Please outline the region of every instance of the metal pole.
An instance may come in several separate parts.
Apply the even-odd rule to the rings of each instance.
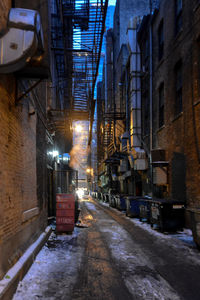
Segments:
[[[149,106],[150,112],[150,157],[149,155],[150,163],[150,173],[151,187],[151,192],[153,197],[153,172],[152,161],[152,157],[151,153],[153,146],[153,84],[152,80],[153,74],[153,64],[152,45],[152,0],[149,0],[150,16],[150,21],[149,38],[149,42],[150,60],[150,88],[149,92],[150,100]]]

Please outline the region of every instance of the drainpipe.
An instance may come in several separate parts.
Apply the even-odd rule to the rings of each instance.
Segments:
[[[113,108],[114,112],[113,133],[113,140],[115,151],[116,149],[116,129],[115,131],[116,121],[115,119],[116,111],[115,94],[116,88],[115,82],[116,78],[115,73],[116,75],[115,69],[116,65],[115,67],[115,53],[114,49],[115,51],[114,42],[115,42],[114,31],[112,37],[114,38],[112,39],[113,45]]]
[[[150,163],[150,171],[151,187],[152,197],[153,195],[153,175],[152,158],[151,151],[153,148],[153,77],[153,66],[152,47],[152,0],[149,0],[150,15],[150,19],[149,38],[149,42],[150,60],[150,91],[149,89],[150,102],[149,106],[150,112],[150,146],[149,144],[150,150],[150,157],[149,155]]]
[[[126,132],[129,131],[129,97],[128,90],[129,92],[128,85],[128,73],[126,68],[126,86],[125,84],[126,88],[126,130],[125,130]],[[130,143],[130,138],[129,141]]]
[[[130,154],[133,160],[133,164],[134,170],[132,168],[133,184],[133,194],[136,195],[136,161],[138,153],[142,153],[141,144],[141,78],[140,51],[139,46],[137,42],[137,26],[140,22],[140,17],[134,17],[129,20],[128,35],[128,39],[131,51],[130,60],[130,72],[131,76],[130,83],[130,97],[131,103],[130,107],[131,111],[131,125],[130,132],[132,136],[130,138],[131,152]],[[134,153],[133,155],[132,150]]]

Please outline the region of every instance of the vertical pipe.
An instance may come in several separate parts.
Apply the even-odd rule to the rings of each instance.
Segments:
[[[127,67],[126,69],[126,86],[125,84],[126,88],[126,132],[129,131],[129,101],[128,86],[128,76]]]
[[[115,96],[116,86],[115,82],[116,78],[115,73],[116,75],[115,69],[116,65],[115,67],[115,50],[114,52],[115,48],[114,43],[115,42],[114,35],[114,31],[113,34],[113,108],[114,112],[113,129],[113,140],[115,151],[116,149],[116,132],[115,128],[116,122],[115,118],[116,112],[116,100],[115,102],[116,97]]]
[[[153,196],[153,173],[152,162],[152,158],[151,151],[153,147],[153,84],[152,79],[153,73],[153,64],[152,45],[152,0],[149,0],[150,15],[150,19],[149,38],[149,42],[150,60],[150,67],[149,65],[150,73],[150,85],[149,96],[150,104],[149,102],[150,118],[150,146],[149,144],[150,150],[150,157],[149,155],[150,161],[150,169],[151,187],[151,192]]]

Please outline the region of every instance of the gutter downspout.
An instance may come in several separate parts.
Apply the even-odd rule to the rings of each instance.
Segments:
[[[124,131],[128,132],[129,130],[129,96],[128,91],[129,93],[128,83],[129,85],[128,80],[128,76],[127,67],[126,69],[126,76],[125,74],[126,82],[126,130]],[[130,142],[130,133],[129,135],[129,144]]]
[[[150,100],[149,106],[150,114],[150,146],[149,144],[150,149],[150,153],[149,157],[150,161],[150,168],[151,192],[153,197],[153,172],[152,161],[152,157],[151,152],[153,148],[153,64],[152,45],[152,0],[149,0],[150,16],[150,23],[149,34],[149,38],[150,64],[150,88],[149,92]]]
[[[130,156],[133,163],[131,170],[132,175],[133,179],[133,193],[136,197],[136,172],[137,168],[136,161],[138,157],[138,153],[142,153],[143,149],[142,150],[141,135],[141,70],[140,55],[141,55],[139,46],[137,42],[137,27],[140,22],[140,17],[134,17],[129,20],[128,35],[128,39],[130,47],[131,52],[130,57],[130,76],[131,74],[130,83],[130,98],[131,102],[130,106],[131,112],[130,111],[131,116],[130,131],[130,148],[131,146]]]
[[[116,151],[116,131],[115,129],[116,123],[115,119],[116,111],[115,94],[116,88],[115,82],[116,78],[115,73],[116,75],[115,69],[116,65],[115,67],[115,51],[114,51],[115,49],[114,44],[115,40],[114,35],[114,31],[113,33],[113,112],[114,116],[113,125],[113,138],[114,148]]]

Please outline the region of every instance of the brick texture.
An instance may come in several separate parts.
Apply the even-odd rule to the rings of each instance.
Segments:
[[[200,124],[199,120],[200,108],[200,70],[200,61],[199,57],[200,49],[200,45],[199,41],[200,35],[200,8],[199,1],[183,1],[182,20],[182,28],[178,34],[175,34],[175,24],[174,1],[170,0],[161,1],[160,9],[153,21],[153,111],[154,115],[153,128],[153,144],[154,148],[161,148],[167,150],[167,160],[169,161],[168,174],[168,196],[178,199],[187,200],[187,206],[200,207],[200,201],[199,186],[200,178]],[[182,95],[183,107],[182,112],[178,115],[175,114],[175,66],[180,59],[182,62]],[[159,86],[164,81],[164,97],[165,101],[164,120],[164,125],[160,129],[158,124],[159,112]],[[158,61],[158,29],[162,19],[164,26],[164,54],[162,59]]]
[[[27,99],[21,104],[15,105],[15,79],[11,76],[0,76],[0,141],[1,145],[0,158],[1,171],[0,172],[0,202],[1,206],[0,215],[0,247],[2,247],[18,233],[24,229],[30,221],[23,223],[22,214],[25,211],[38,206],[36,190],[36,114],[30,117],[28,113],[29,106],[27,100]],[[17,255],[17,247],[19,246],[20,242],[17,245],[12,245],[6,258],[1,256],[0,261],[7,259],[8,263],[11,264],[15,261]],[[0,273],[2,272],[0,264]]]

